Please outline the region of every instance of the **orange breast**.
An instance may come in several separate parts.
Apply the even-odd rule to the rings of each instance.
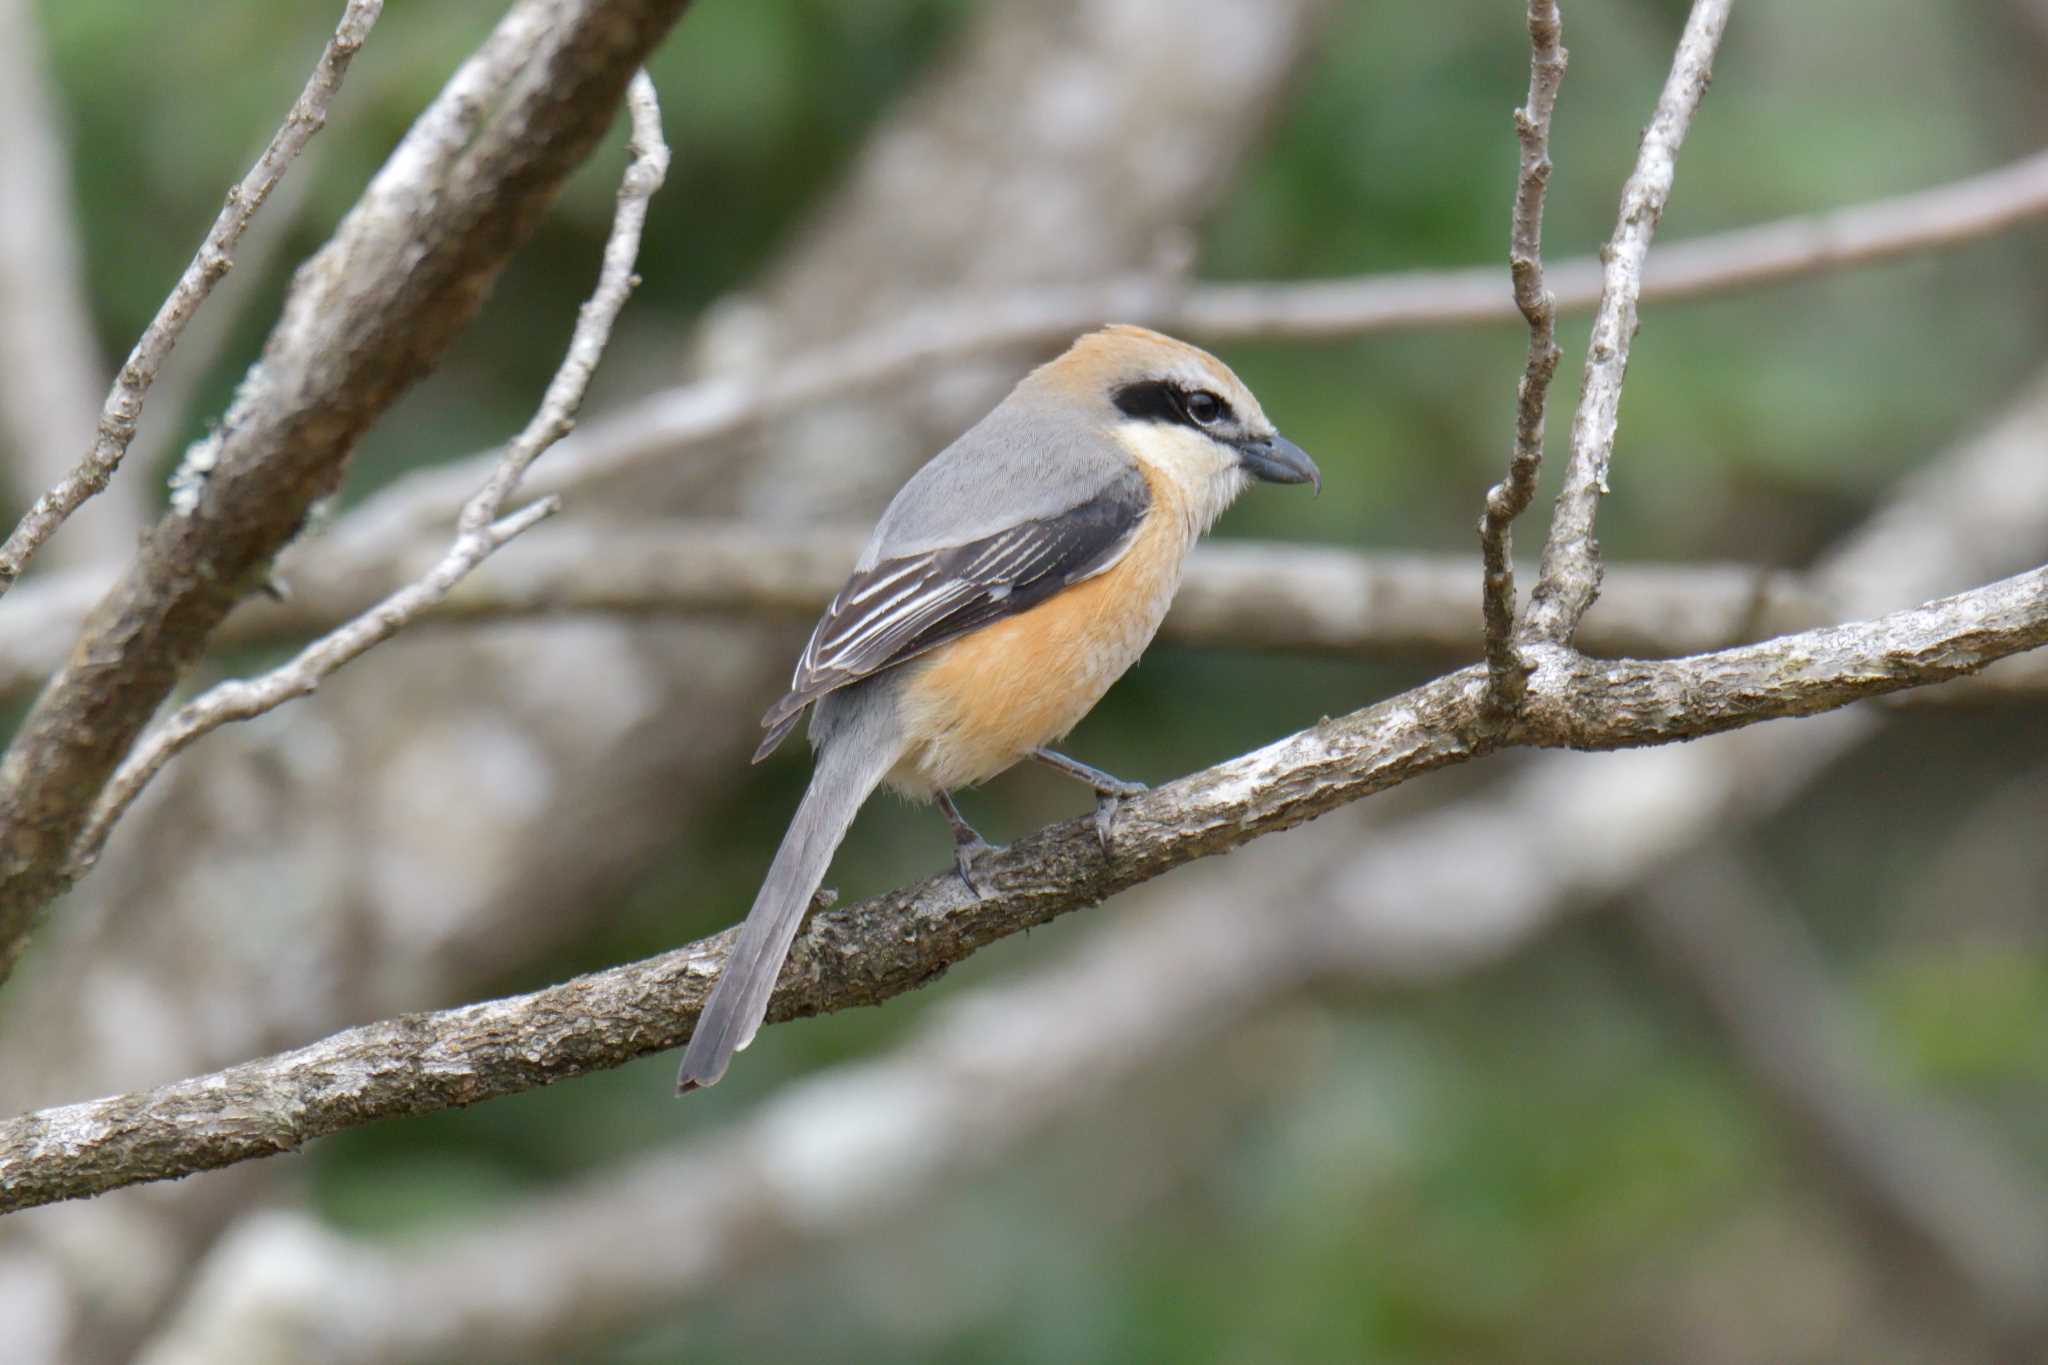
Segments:
[[[1147,470],[1153,501],[1131,545],[1112,567],[1027,611],[963,636],[910,665],[900,703],[909,749],[888,781],[913,797],[981,782],[1013,765],[1033,749],[1064,736],[1138,658],[1155,633],[1177,587],[1193,531],[1171,486]]]

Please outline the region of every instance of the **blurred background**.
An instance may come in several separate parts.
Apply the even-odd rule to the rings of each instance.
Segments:
[[[768,1029],[720,1087],[677,1105],[667,1056],[475,1109],[361,1128],[288,1157],[0,1221],[0,1310],[13,1360],[598,1360],[1893,1362],[2048,1360],[2048,710],[2022,690],[1851,711],[1637,755],[1515,754],[1418,782],[990,949],[889,1006]],[[705,375],[758,372],[948,294],[1123,275],[1189,254],[1201,281],[1278,280],[1478,265],[1503,265],[1528,51],[1520,4],[1242,0],[698,0],[653,68],[675,157],[588,417]],[[425,628],[377,652],[306,701],[200,745],[136,809],[0,998],[0,1101],[10,1113],[165,1082],[384,1017],[530,988],[701,937],[743,913],[808,772],[801,746],[745,762],[807,622],[654,611]],[[1601,540],[1611,561],[1738,563],[1795,573],[1839,620],[1885,612],[2029,566],[2048,554],[2048,234],[2025,225],[1960,249],[1643,311]],[[7,515],[81,452],[106,381],[303,81],[340,6],[2,0],[9,130]],[[1320,499],[1256,490],[1217,536],[1471,558],[1470,649],[1293,654],[1160,644],[1072,738],[1072,753],[1156,785],[1478,657],[1476,516],[1505,459],[1525,332],[1508,323],[1216,346],[1326,472]],[[1659,243],[1942,184],[2032,153],[2048,125],[2048,7],[2039,0],[1804,0],[1737,6]],[[52,576],[117,557],[259,349],[287,283],[500,7],[391,5],[336,104],[159,385],[121,482],[51,546]],[[576,489],[551,534],[709,518],[864,528],[900,481],[1046,352],[979,354]],[[622,161],[622,132],[583,171],[451,359],[370,436],[333,525],[411,472],[503,441],[532,411],[593,278]],[[1575,0],[1545,239],[1553,262],[1601,242],[1688,7],[1676,0]],[[880,800],[858,822],[828,881],[852,899],[933,873],[951,853],[936,816]],[[966,813],[999,842],[1085,809],[1059,778],[1019,771],[966,798]],[[1540,542],[1586,335],[1573,317],[1552,408],[1552,463],[1520,544]],[[283,645],[222,652],[208,677],[281,659]]]

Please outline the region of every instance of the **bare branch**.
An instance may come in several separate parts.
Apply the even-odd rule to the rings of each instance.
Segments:
[[[217,283],[233,266],[233,253],[246,227],[308,141],[324,126],[327,111],[357,51],[382,11],[382,0],[349,0],[335,31],[286,120],[247,175],[227,193],[227,201],[190,264],[132,350],[102,408],[92,447],[72,472],[38,499],[0,548],[0,595],[5,595],[40,547],[75,509],[107,486],[133,439],[146,393],[185,327]]]
[[[1561,19],[1554,0],[1530,0],[1527,19],[1531,42],[1531,73],[1527,101],[1514,115],[1521,155],[1511,226],[1510,259],[1514,300],[1530,331],[1525,371],[1518,385],[1514,441],[1506,479],[1489,490],[1479,527],[1483,565],[1482,605],[1490,692],[1495,705],[1508,714],[1518,707],[1525,688],[1527,667],[1514,640],[1516,594],[1512,552],[1512,525],[1533,499],[1542,462],[1547,393],[1561,355],[1555,336],[1556,303],[1544,280],[1541,235],[1545,192],[1552,167],[1548,145],[1551,118],[1569,55],[1561,44]]]
[[[950,873],[854,907],[815,914],[792,955],[768,1017],[778,1021],[882,1000],[911,989],[987,943],[1098,901],[1187,861],[1227,850],[1413,778],[1517,744],[1606,750],[1671,742],[1788,716],[1817,714],[1865,698],[1963,675],[2003,656],[2048,643],[2048,567],[1859,625],[1832,627],[1708,655],[1662,662],[1589,660],[1558,647],[1537,646],[1524,712],[1506,732],[1487,721],[1483,667],[1469,668],[1125,802],[1119,820],[1116,858],[1104,861],[1091,821],[1070,821],[1018,842],[986,867],[983,897],[970,896]],[[350,1030],[300,1050],[146,1092],[40,1112],[0,1124],[0,1212],[266,1156],[378,1117],[420,1113],[516,1092],[682,1043],[732,938],[730,930],[671,953],[522,996]]]
[[[561,184],[600,138],[639,63],[680,15],[688,0],[521,0],[418,120],[328,245],[301,269],[260,362],[246,380],[186,497],[153,530],[132,567],[94,612],[83,636],[0,760],[0,978],[12,969],[35,913],[67,885],[73,852],[103,786],[185,668],[202,653],[213,630],[299,528],[311,504],[337,487],[355,443],[376,418],[435,363],[478,308],[502,266],[531,233]]]
[[[1644,267],[1641,300],[1662,302],[1714,297],[1823,273],[1874,265],[1906,255],[1964,245],[2048,214],[2048,152],[2039,152],[1991,171],[1937,187],[1824,213],[1784,219],[1662,246]],[[1496,266],[1442,271],[1405,272],[1340,280],[1193,286],[1174,313],[1157,315],[1158,324],[1219,340],[1323,340],[1399,330],[1506,322],[1519,316],[1516,301],[1501,288]],[[1598,258],[1582,257],[1549,264],[1545,273],[1561,313],[1589,312],[1600,298],[1605,273]]]
[[[1710,79],[1713,59],[1726,23],[1731,0],[1695,0],[1664,88],[1640,148],[1635,168],[1623,189],[1618,224],[1603,253],[1605,272],[1572,430],[1572,450],[1542,559],[1542,571],[1520,631],[1526,641],[1568,642],[1599,591],[1600,566],[1594,526],[1599,498],[1606,492],[1624,377],[1635,332],[1644,258],[1673,186],[1678,151]]]
[[[518,556],[494,560],[421,614],[421,624],[464,625],[562,616],[720,617],[796,625],[810,623],[841,584],[867,533],[847,525],[795,530],[691,519],[633,524],[586,523],[547,523],[522,538]],[[1469,556],[1370,554],[1319,546],[1225,540],[1198,548],[1160,638],[1189,646],[1466,662],[1476,654],[1469,622]],[[1837,577],[1742,563],[1648,563],[1615,564],[1580,631],[1581,644],[1595,654],[1661,657],[1705,652],[1825,623],[1846,614]],[[221,648],[288,645],[334,629],[409,584],[446,547],[423,540],[400,554],[362,564],[314,545],[290,575],[293,590],[286,601],[253,600],[237,610],[214,637]],[[60,574],[25,587],[15,602],[16,635],[0,636],[0,700],[31,693],[64,657],[70,624],[99,592],[100,574]],[[1897,703],[1951,707],[2048,695],[2048,659],[2029,656],[1944,687],[1901,695]],[[1905,590],[1875,596],[1882,603],[1912,596]]]
[[[931,368],[1015,347],[1056,345],[1108,319],[1133,320],[1217,341],[1326,339],[1424,327],[1465,326],[1505,321],[1519,316],[1513,293],[1501,289],[1496,267],[1284,284],[1179,284],[1152,276],[1121,277],[1081,286],[1047,286],[927,305],[848,340],[789,357],[766,375],[720,376],[658,393],[583,429],[563,444],[535,486],[552,493],[674,458],[680,450],[727,440],[824,401],[883,387]],[[1878,263],[1906,253],[1962,244],[2048,214],[2048,152],[1942,188],[1818,216],[1793,218],[1663,248],[1645,268],[1644,299],[1687,298],[1829,270]],[[488,456],[479,457],[407,476],[367,501],[334,532],[364,556],[393,552],[422,529],[446,520],[483,475]],[[1559,312],[1583,311],[1597,303],[1603,275],[1598,260],[1583,258],[1545,267]]]
[[[682,518],[638,523],[556,523],[525,537],[517,558],[493,562],[424,614],[426,621],[476,623],[556,615],[718,616],[807,625],[840,587],[868,532],[846,524],[794,529]],[[1197,548],[1163,630],[1163,638],[1190,645],[1364,655],[1427,656],[1461,663],[1476,656],[1469,624],[1469,556],[1359,552],[1313,545],[1221,540]],[[1731,563],[1616,565],[1611,587],[1587,619],[1586,641],[1603,653],[1663,656],[1697,653],[1824,623],[1838,614],[1810,577],[1794,571]],[[291,573],[287,600],[251,600],[215,636],[220,647],[287,644],[332,629],[410,582],[440,548],[423,540],[400,554],[363,563],[322,543],[305,546]],[[91,600],[97,575],[62,575],[24,588],[16,604],[18,634],[0,638],[0,699],[30,692],[63,659],[71,615]]]
[[[656,91],[644,71],[635,76],[626,97],[632,128],[627,167],[596,290],[581,310],[568,350],[532,419],[504,451],[491,477],[461,511],[456,539],[430,571],[302,650],[291,661],[255,679],[222,682],[186,705],[148,737],[124,760],[100,795],[78,839],[66,877],[80,877],[96,859],[115,823],[157,773],[184,748],[225,723],[250,719],[312,692],[333,672],[389,638],[436,605],[499,548],[559,509],[558,499],[545,498],[507,516],[503,508],[532,463],[567,433],[610,338],[611,328],[637,282],[634,270],[649,200],[665,179],[670,153],[662,137]]]

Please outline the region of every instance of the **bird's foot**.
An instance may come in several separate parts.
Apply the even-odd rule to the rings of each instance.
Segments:
[[[977,834],[957,840],[955,844],[955,858],[958,874],[970,893],[981,900],[986,894],[981,884],[977,881],[974,870],[974,864],[983,857],[998,854],[1005,851],[1003,846],[991,844]]]
[[[1031,757],[1052,768],[1089,785],[1097,797],[1095,825],[1105,857],[1110,855],[1112,844],[1112,824],[1122,800],[1136,796],[1148,790],[1146,784],[1121,780],[1101,770],[1045,747],[1031,750]]]
[[[981,899],[984,893],[974,874],[973,864],[982,857],[1002,851],[1001,847],[988,843],[965,819],[947,791],[941,790],[934,797],[950,828],[954,840],[956,867],[963,882],[976,899]]]
[[[1096,786],[1095,825],[1101,847],[1106,858],[1112,854],[1112,828],[1117,813],[1124,799],[1136,796],[1150,789],[1143,783],[1117,781],[1114,786]]]

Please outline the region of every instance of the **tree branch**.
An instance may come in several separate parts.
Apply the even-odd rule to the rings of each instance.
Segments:
[[[327,111],[355,55],[382,11],[382,0],[349,0],[335,31],[285,121],[248,174],[228,192],[227,201],[190,264],[132,350],[104,404],[91,449],[72,472],[38,499],[0,548],[0,595],[6,594],[40,547],[77,507],[106,488],[133,439],[147,391],[187,325],[217,283],[233,268],[233,253],[246,227],[306,144],[324,125]],[[9,960],[4,923],[0,923],[0,969]]]
[[[630,117],[629,158],[596,289],[584,306],[563,360],[529,423],[507,446],[491,476],[463,508],[454,542],[426,574],[401,588],[300,651],[291,661],[257,678],[219,683],[185,706],[138,745],[120,765],[94,805],[64,874],[75,881],[96,859],[112,827],[157,773],[182,750],[224,724],[253,718],[315,691],[331,673],[387,640],[439,603],[498,549],[557,510],[560,502],[549,497],[507,516],[503,508],[532,464],[571,430],[591,378],[609,342],[612,327],[637,282],[635,266],[649,201],[665,179],[670,155],[662,136],[656,90],[644,71],[634,77],[625,98]]]
[[[1644,265],[1641,300],[1663,302],[1712,297],[1965,244],[2048,214],[2048,152],[2039,152],[1991,171],[1937,187],[1819,214],[1797,216],[1664,245]],[[1519,317],[1518,304],[1500,285],[1497,266],[1406,272],[1337,280],[1193,285],[1174,313],[1157,315],[1157,324],[1218,340],[1330,340],[1390,331],[1507,322]],[[1550,263],[1546,279],[1563,314],[1591,311],[1600,299],[1605,270],[1594,256]]]
[[[1806,715],[1971,672],[1996,658],[2048,643],[2048,567],[1858,625],[1831,627],[1695,658],[1655,662],[1589,660],[1560,647],[1535,645],[1526,709],[1506,732],[1486,722],[1484,668],[1467,669],[1127,801],[1120,814],[1115,859],[1104,861],[1089,821],[1069,821],[1021,841],[988,864],[980,899],[949,875],[845,909],[817,913],[797,943],[768,1015],[776,1021],[880,1001],[914,988],[987,943],[1098,901],[1185,862],[1235,847],[1439,768],[1469,761],[1509,745],[1609,749],[1668,743],[1786,716]],[[730,930],[671,953],[522,996],[348,1030],[307,1048],[146,1092],[34,1113],[0,1125],[0,1213],[265,1156],[376,1118],[421,1113],[516,1092],[676,1046],[685,1039],[732,936]]]
[[[1520,632],[1525,640],[1567,643],[1599,591],[1600,563],[1594,528],[1599,498],[1606,490],[1629,351],[1638,326],[1637,306],[1645,257],[1674,183],[1677,153],[1710,80],[1713,58],[1726,24],[1731,0],[1695,0],[1663,91],[1641,144],[1634,170],[1624,187],[1616,230],[1602,253],[1605,272],[1572,430],[1572,449],[1542,558],[1542,569]]]
[[[420,615],[421,625],[466,626],[563,617],[730,618],[769,624],[808,625],[840,585],[867,532],[847,525],[795,530],[689,519],[612,525],[581,519],[544,524],[522,537],[518,556],[493,560]],[[1468,556],[1357,552],[1322,546],[1225,540],[1198,547],[1159,638],[1181,645],[1461,663],[1473,658]],[[1705,652],[1822,624],[1845,614],[1834,576],[1737,562],[1621,563],[1611,567],[1578,638],[1593,655],[1665,657]],[[408,585],[443,547],[425,542],[362,567],[309,545],[286,600],[255,599],[238,609],[214,636],[218,648],[285,647],[334,629]],[[18,634],[0,638],[0,700],[30,693],[62,658],[69,616],[91,598],[92,575],[63,575],[25,587],[15,605]],[[1943,688],[1899,697],[1900,704],[1950,706],[2048,695],[2048,659],[2027,656]]]
[[[188,461],[186,491],[146,540],[136,563],[98,606],[75,650],[20,729],[0,766],[0,980],[12,969],[36,912],[67,885],[72,851],[109,776],[187,665],[202,653],[213,630],[301,525],[309,505],[336,488],[356,440],[397,397],[432,366],[477,310],[503,265],[530,234],[563,181],[602,135],[634,70],[680,14],[687,0],[523,0],[421,117],[326,247],[300,270],[278,325],[202,461]]]
[[[1569,55],[1561,44],[1561,20],[1554,0],[1530,0],[1527,19],[1531,42],[1531,73],[1527,100],[1514,116],[1521,154],[1511,225],[1510,261],[1514,300],[1530,331],[1524,374],[1518,384],[1514,439],[1506,479],[1489,490],[1479,527],[1483,570],[1482,601],[1486,658],[1492,702],[1507,714],[1517,709],[1525,689],[1527,667],[1514,640],[1516,599],[1511,526],[1534,498],[1542,461],[1547,393],[1561,356],[1555,333],[1556,302],[1546,285],[1540,248],[1545,189],[1552,169],[1548,145],[1551,118]]]
[[[535,491],[557,493],[674,459],[678,452],[730,440],[823,402],[883,387],[931,369],[1018,346],[1055,346],[1106,320],[1132,320],[1217,341],[1330,339],[1402,329],[1490,324],[1519,316],[1513,292],[1501,290],[1497,267],[1376,275],[1353,280],[1250,285],[1183,284],[1149,275],[962,298],[911,309],[905,316],[845,340],[786,357],[770,373],[720,375],[649,396],[573,434],[534,480]],[[1644,270],[1643,299],[1687,298],[1824,271],[1878,263],[1904,254],[1960,244],[2048,214],[2048,152],[1942,188],[1817,216],[1794,218],[1662,248]],[[423,529],[446,522],[488,468],[487,454],[401,478],[350,513],[330,536],[366,561],[401,551]],[[1559,312],[1585,311],[1599,299],[1603,271],[1597,259],[1583,258],[1545,267]]]

